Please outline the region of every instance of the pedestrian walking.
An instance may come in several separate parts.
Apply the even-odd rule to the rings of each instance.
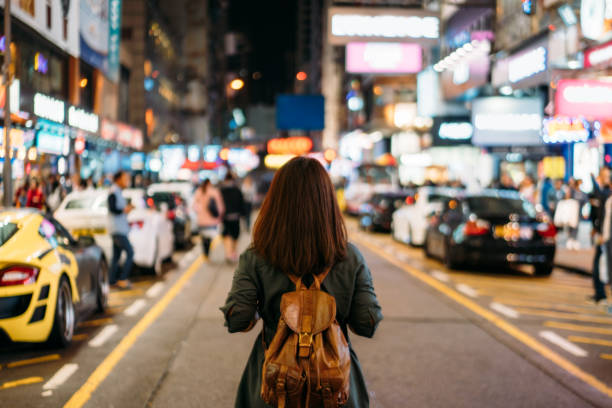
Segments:
[[[113,184],[110,190],[108,198],[109,220],[109,232],[112,238],[112,259],[110,273],[110,284],[122,289],[127,289],[131,288],[131,284],[129,280],[131,273],[134,251],[128,237],[130,229],[127,216],[134,208],[131,203],[128,203],[122,194],[122,190],[129,186],[129,174],[123,171],[118,171],[113,178]],[[119,264],[120,259],[123,252],[127,255],[122,268]]]
[[[595,304],[605,303],[607,298],[604,285],[600,278],[600,259],[602,255],[602,248],[604,243],[602,235],[602,228],[605,216],[605,205],[610,195],[610,168],[603,167],[596,178],[592,176],[592,179],[594,188],[589,200],[591,205],[592,239],[595,246],[595,253],[593,261],[592,273],[594,293],[590,298]]]
[[[330,178],[321,164],[315,159],[300,157],[291,160],[277,171],[254,226],[252,244],[241,256],[226,303],[222,308],[228,329],[232,333],[250,330],[261,316],[264,326],[254,344],[238,389],[235,407],[269,408],[262,398],[262,382],[268,383],[275,376],[262,378],[264,360],[271,374],[279,373],[269,364],[272,350],[277,350],[282,340],[276,338],[277,326],[287,334],[286,320],[289,313],[285,313],[281,322],[281,298],[285,308],[288,300],[295,299],[294,290],[307,287],[311,283],[333,297],[335,304],[332,308],[343,336],[348,341],[348,326],[357,336],[372,337],[383,316],[375,294],[370,271],[358,249],[347,242],[347,233]],[[350,384],[347,403],[342,407],[369,407],[369,396],[358,358],[348,342],[346,354],[350,354]],[[298,369],[287,379],[296,378],[296,389],[300,383],[305,388],[316,381],[312,376],[335,375],[331,371]],[[310,367],[308,353],[312,362],[317,361],[322,340],[318,338],[312,344],[310,349],[300,347],[300,363]],[[318,397],[303,390],[290,398],[306,399],[288,406],[325,406],[321,405],[308,405],[307,399]],[[296,317],[302,329],[311,318],[302,319],[307,311],[298,308]],[[283,377],[278,377],[278,392],[266,387],[279,398],[283,398]],[[303,332],[298,341],[308,347],[309,333]],[[293,344],[294,353],[287,353],[295,362],[297,344]],[[326,311],[316,309],[309,312],[324,315]],[[337,391],[330,386],[327,391]],[[278,406],[285,402],[276,400]],[[266,392],[266,400],[272,394]],[[296,334],[290,333],[295,340]]]
[[[548,206],[546,208],[549,213],[554,216],[557,206],[560,201],[564,199],[564,188],[562,179],[556,179],[553,184],[552,188],[547,191],[547,202]]]
[[[525,199],[535,205],[536,199],[536,186],[532,178],[527,174],[521,183],[519,190],[520,193]]]
[[[194,195],[193,208],[197,216],[197,220],[202,243],[203,253],[206,258],[208,258],[212,241],[219,233],[219,228],[222,219],[221,216],[225,210],[223,200],[220,192],[207,178],[196,190]]]
[[[41,210],[45,203],[45,198],[41,184],[37,178],[32,178],[27,194],[26,203],[26,207],[35,208]]]
[[[606,201],[604,207],[604,216],[601,229],[601,239],[600,243],[601,259],[599,263],[599,267],[596,285],[596,295],[599,299],[595,301],[599,305],[607,305],[607,295],[605,289],[605,285],[611,282],[610,276],[612,271],[612,195]]]
[[[256,195],[256,187],[251,176],[247,176],[243,181],[241,186],[241,190],[243,195],[244,201],[244,215],[245,223],[247,231],[250,231],[251,225],[251,216],[253,209],[253,205],[255,201]]]
[[[51,215],[60,205],[64,196],[63,188],[57,178],[53,178],[50,182],[48,198],[46,199],[47,209]]]
[[[225,208],[223,215],[223,229],[222,233],[224,244],[226,261],[235,263],[238,259],[237,250],[237,243],[240,233],[240,220],[245,211],[245,207],[243,195],[241,191],[237,186],[234,178],[231,172],[228,172],[221,186],[221,192]]]
[[[27,195],[30,183],[30,181],[27,177],[17,189],[16,188],[15,194],[14,205],[18,208],[22,208],[26,206],[27,200]]]

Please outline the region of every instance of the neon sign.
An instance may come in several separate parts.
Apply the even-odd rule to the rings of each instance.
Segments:
[[[45,74],[48,72],[48,59],[44,57],[43,53],[38,52],[35,54],[34,61],[34,69],[35,71],[40,73]]]
[[[546,143],[564,143],[585,142],[589,136],[589,126],[587,121],[582,118],[573,118],[561,116],[544,119],[543,124],[543,141]]]
[[[54,98],[40,93],[36,93],[34,97],[34,114],[39,117],[51,120],[59,123],[63,123],[65,118],[65,105],[63,101]]]
[[[511,83],[516,83],[539,73],[544,72],[547,68],[547,49],[543,46],[541,46],[517,56],[511,59],[508,64],[508,77]]]

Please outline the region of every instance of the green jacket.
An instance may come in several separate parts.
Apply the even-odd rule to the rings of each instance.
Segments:
[[[283,294],[295,290],[295,286],[287,276],[270,265],[251,250],[248,250],[241,255],[238,267],[234,275],[232,288],[228,295],[226,303],[221,309],[225,316],[226,324],[230,333],[243,331],[247,329],[257,314],[263,318],[264,329],[255,342],[240,383],[235,406],[241,408],[268,408],[260,397],[261,377],[264,356],[263,335],[265,340],[268,345],[274,336],[280,315],[280,302]],[[383,316],[374,291],[371,274],[362,255],[356,247],[349,244],[347,258],[334,266],[322,284],[322,289],[335,297],[337,308],[337,318],[350,345],[347,326],[359,336],[372,337]],[[358,359],[351,346],[351,364],[350,395],[347,407],[369,407],[369,398],[364,379]]]

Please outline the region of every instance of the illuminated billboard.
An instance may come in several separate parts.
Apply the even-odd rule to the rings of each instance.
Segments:
[[[472,144],[480,146],[525,146],[542,144],[541,133],[543,117],[543,102],[541,98],[486,97],[474,99],[472,106],[472,123],[474,131],[472,139]]]
[[[555,114],[560,115],[574,117],[578,117],[583,116],[589,119],[612,119],[612,83],[594,80],[566,79],[558,81],[557,90],[555,96]]]
[[[421,71],[422,67],[422,53],[420,44],[408,43],[388,43],[366,42],[361,42],[357,43],[349,43],[346,47],[346,71],[350,73],[400,74],[416,73]]]
[[[333,44],[339,45],[361,41],[379,41],[416,42],[426,45],[435,45],[440,37],[440,23],[438,14],[428,11],[413,9],[350,7],[331,7],[328,16],[328,39]]]

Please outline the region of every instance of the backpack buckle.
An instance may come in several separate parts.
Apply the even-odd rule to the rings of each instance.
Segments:
[[[300,332],[298,339],[299,353],[299,357],[308,357],[310,353],[310,348],[312,344],[312,334],[307,332],[302,332],[301,334]]]

